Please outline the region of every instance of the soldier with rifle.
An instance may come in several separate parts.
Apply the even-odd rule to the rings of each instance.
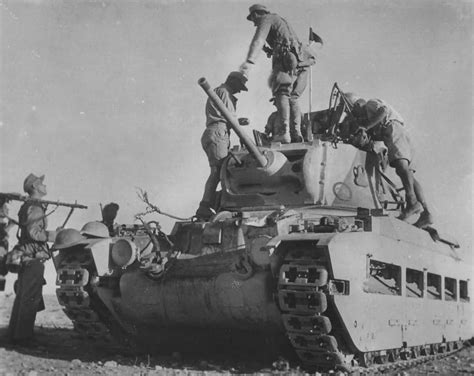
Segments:
[[[69,215],[63,225],[64,226],[75,208],[87,208],[83,205],[63,203],[41,200],[48,193],[44,181],[44,175],[39,177],[31,173],[24,180],[23,189],[28,195],[27,197],[16,194],[0,194],[0,198],[24,201],[18,213],[18,243],[7,255],[7,264],[8,270],[18,274],[16,285],[16,295],[10,320],[8,333],[10,341],[14,344],[27,345],[32,345],[34,325],[37,312],[44,309],[44,304],[42,296],[42,287],[45,283],[44,276],[44,262],[51,257],[50,251],[47,243],[55,241],[56,231],[47,231],[47,223],[46,204],[53,204],[59,206],[67,206],[71,208]]]

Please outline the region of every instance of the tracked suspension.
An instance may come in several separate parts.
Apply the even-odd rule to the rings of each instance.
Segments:
[[[57,277],[56,284],[59,286],[56,291],[57,297],[59,302],[64,308],[63,310],[72,322],[76,331],[81,335],[88,338],[100,340],[112,341],[112,336],[110,330],[101,320],[97,312],[98,307],[94,307],[92,292],[92,287],[90,284],[92,264],[85,261],[80,263],[76,262],[69,262],[63,259],[57,269]]]
[[[339,350],[336,338],[330,334],[332,330],[330,318],[324,315],[328,307],[327,296],[324,291],[328,283],[328,271],[322,262],[309,252],[289,251],[280,269],[278,285],[278,301],[287,335],[298,356],[308,368],[333,369],[343,366],[345,362],[344,357]]]
[[[277,290],[278,302],[287,336],[296,353],[305,367],[310,370],[317,369],[323,371],[333,370],[354,371],[365,373],[380,372],[408,367],[449,355],[463,348],[463,341],[446,342],[421,346],[416,346],[352,354],[342,350],[341,345],[336,338],[331,320],[327,315],[328,305],[328,295],[332,294],[334,283],[330,280],[328,275],[327,260],[313,251],[293,249],[289,250],[280,269]]]

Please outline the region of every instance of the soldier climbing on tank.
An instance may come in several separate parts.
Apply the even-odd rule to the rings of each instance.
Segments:
[[[405,191],[406,207],[398,218],[405,221],[415,215],[421,213],[414,225],[421,228],[425,227],[433,223],[433,219],[420,184],[414,176],[415,168],[413,161],[414,150],[402,117],[387,103],[379,99],[371,99],[367,100],[360,98],[349,92],[346,97],[353,106],[352,113],[359,127],[353,132],[352,145],[365,150],[370,149],[374,141],[383,141],[387,148],[389,165],[394,168],[401,180]]]
[[[300,131],[301,123],[301,112],[298,101],[306,87],[309,67],[315,63],[315,58],[307,46],[302,44],[293,30],[285,19],[274,13],[270,13],[266,6],[254,3],[249,9],[248,20],[253,22],[256,27],[256,31],[250,45],[246,60],[240,67],[240,72],[247,76],[262,50],[266,52],[268,57],[272,57],[272,71],[269,81],[277,110],[280,126],[279,133],[273,136],[273,141],[282,143],[299,142],[304,141]]]
[[[201,144],[208,158],[210,169],[210,174],[205,184],[205,190],[201,201],[199,207],[196,212],[196,217],[201,220],[207,220],[214,214],[214,210],[216,203],[216,189],[219,183],[220,179],[219,175],[223,160],[227,157],[230,146],[230,128],[224,116],[212,101],[208,99],[205,106],[206,122],[206,128],[201,138]],[[246,85],[247,79],[241,72],[231,72],[224,83],[214,89],[215,92],[229,111],[235,115],[237,99],[235,95],[242,91],[248,91]]]

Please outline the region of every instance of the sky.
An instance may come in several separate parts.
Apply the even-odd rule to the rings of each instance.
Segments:
[[[212,86],[217,86],[244,61],[254,30],[253,24],[246,20],[250,1],[183,1],[79,0],[73,1],[1,0],[0,8],[0,192],[21,192],[24,178],[31,172],[46,175],[47,199],[86,204],[90,209],[74,212],[67,227],[81,228],[86,221],[100,219],[99,203],[117,202],[120,206],[117,222],[132,223],[134,214],[144,210],[144,205],[137,197],[137,187],[146,190],[152,202],[166,212],[185,217],[193,215],[198,206],[209,171],[207,159],[201,148],[200,139],[205,124],[204,107],[207,97],[196,81],[205,76]],[[327,108],[332,84],[336,81],[343,90],[354,92],[365,98],[380,98],[391,104],[404,118],[416,148],[417,177],[424,189],[436,218],[436,228],[460,241],[463,256],[472,261],[473,97],[472,86],[473,6],[471,1],[411,0],[310,0],[262,1],[268,8],[286,18],[303,41],[307,41],[309,26],[324,39],[324,46],[316,48],[318,62],[312,69],[312,111]],[[250,118],[249,135],[252,129],[263,130],[266,119],[273,110],[267,81],[271,62],[262,54],[250,74],[247,92],[238,95],[237,115]],[[49,217],[51,229],[61,225],[68,213],[63,207]],[[171,230],[173,221],[165,217],[157,216],[167,233]],[[301,100],[304,111],[309,108],[308,89]],[[16,213],[19,207],[12,205],[11,212]]]

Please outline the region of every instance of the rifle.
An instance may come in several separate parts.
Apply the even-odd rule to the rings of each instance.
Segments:
[[[17,193],[0,193],[0,201],[4,200],[7,202],[12,200],[16,201],[31,202],[47,205],[63,206],[65,207],[83,209],[87,209],[87,206],[75,203],[69,203],[58,201],[52,201],[40,199],[35,199],[28,196]]]
[[[2,202],[6,203],[12,200],[15,201],[30,202],[48,206],[49,205],[69,207],[70,209],[65,221],[61,227],[65,228],[65,226],[72,214],[75,209],[87,209],[88,207],[84,205],[78,204],[77,202],[73,203],[69,203],[58,201],[54,201],[39,199],[30,198],[29,196],[19,194],[19,193],[0,193],[0,203]]]

